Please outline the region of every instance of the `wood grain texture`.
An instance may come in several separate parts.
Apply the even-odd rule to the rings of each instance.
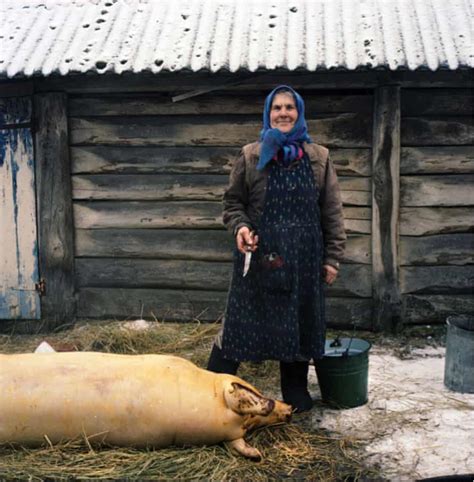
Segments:
[[[66,110],[66,95],[62,93],[45,93],[34,96],[34,107],[36,119],[36,141],[35,146],[36,162],[37,201],[39,236],[39,262],[41,277],[46,280],[46,296],[42,296],[42,318],[49,321],[49,327],[55,322],[58,326],[73,320],[75,313],[73,232],[72,197],[69,158],[68,133]]]
[[[157,175],[151,174],[102,174],[100,175],[80,175],[72,176],[73,196],[74,200],[112,200],[116,201],[127,200],[147,200],[166,201],[189,200],[212,201],[221,201],[228,182],[228,175],[191,175],[185,174],[169,175],[161,174]],[[339,181],[343,202],[348,205],[368,205],[371,201],[369,179],[360,177],[340,177]]]
[[[444,116],[442,117],[406,117],[402,119],[401,126],[401,142],[403,146],[428,146],[461,145],[472,145],[474,136],[474,129],[472,117],[466,116]]]
[[[256,140],[261,128],[261,119],[251,120],[247,117],[227,115],[228,116],[182,116],[175,118],[171,116],[155,117],[142,117],[70,118],[71,144],[76,145],[104,145],[145,146],[190,146],[194,145],[217,146],[242,146]],[[325,145],[352,148],[370,146],[371,121],[367,115],[357,114],[338,114],[331,117],[321,118],[307,123],[309,131],[318,132],[318,143]]]
[[[77,200],[91,199],[98,200],[112,200],[116,201],[127,200],[154,200],[165,201],[188,200],[221,201],[228,182],[228,175],[194,175],[182,174],[176,175],[130,174],[103,174],[101,175],[77,175],[72,177],[73,197]]]
[[[411,207],[412,206],[474,206],[474,174],[452,175],[445,175],[403,176],[400,179],[400,200],[401,206]]]
[[[227,296],[227,292],[194,290],[133,289],[117,288],[79,288],[78,316],[84,318],[107,318],[132,319],[142,316],[146,318],[171,321],[189,321],[196,320],[213,322],[220,319],[224,313]],[[327,323],[329,327],[349,328],[354,325],[359,328],[370,328],[372,308],[370,299],[340,298],[326,298]]]
[[[177,289],[197,289],[213,291],[227,291],[230,284],[232,269],[232,262],[217,262],[186,260],[172,260],[108,258],[76,258],[77,283],[79,287],[146,288]],[[353,265],[343,265],[341,272],[333,286],[327,289],[328,296],[341,296],[370,297],[372,290],[370,273],[371,269],[368,265]]]
[[[470,174],[474,173],[474,146],[438,146],[434,147],[405,147],[401,149],[401,161],[400,172],[402,175],[413,174],[457,174],[466,173]]]
[[[32,103],[31,96],[28,96],[0,98],[0,128],[1,128],[7,125],[23,124],[31,122],[32,114]]]
[[[279,72],[239,73],[215,73],[201,72],[195,73],[179,72],[175,73],[161,72],[159,76],[152,74],[143,74],[131,76],[116,75],[96,76],[81,74],[69,77],[52,77],[35,79],[35,92],[58,90],[70,93],[98,93],[102,94],[132,92],[187,92],[199,89],[212,88],[219,92],[225,89],[242,92],[258,90],[269,92],[275,85],[282,84],[292,85],[296,89],[370,89],[382,83],[397,83],[406,88],[472,88],[471,72],[459,69],[455,71],[439,70],[435,72],[429,71],[403,71],[393,72],[381,71],[359,72],[335,71],[306,73],[302,72],[285,73]]]
[[[400,186],[399,178],[400,164],[400,86],[381,86],[376,89],[374,115],[372,179],[373,184],[372,197],[372,265],[374,312],[374,329],[379,330],[386,330],[393,329],[400,323],[401,311],[401,305],[398,281],[398,229]]]
[[[474,234],[469,233],[463,234],[454,233],[446,235],[436,235],[424,237],[402,236],[400,239],[400,265],[459,265],[474,264]]]
[[[217,230],[207,229],[203,230],[197,229],[184,230],[168,229],[75,229],[75,257],[84,257],[151,258],[216,261],[231,261],[234,241],[230,233],[222,229]],[[347,240],[344,263],[371,264],[370,244],[370,237],[365,235],[350,235]]]
[[[403,295],[403,315],[405,324],[421,324],[434,323],[445,324],[448,316],[459,314],[472,314],[474,311],[474,296],[469,294],[465,295]]]
[[[454,294],[474,294],[474,270],[472,266],[421,266],[407,267],[400,267],[400,285],[402,293],[420,293],[435,294],[439,293]]]
[[[95,202],[74,202],[74,219],[76,228],[91,228],[95,229],[114,228],[154,228],[217,229],[222,227],[222,204],[218,202],[172,202],[120,201],[114,202],[99,201]]]
[[[148,229],[160,228],[169,229],[175,228],[186,229],[223,229],[222,216],[222,202],[190,201],[173,201],[169,202],[153,201],[116,201],[112,202],[102,201],[89,202],[85,201],[75,201],[74,206],[74,220],[76,229],[106,229],[110,228],[125,229],[143,228]],[[348,234],[370,234],[370,220],[346,218],[344,222]]]
[[[169,229],[76,229],[75,248],[77,257],[84,257],[151,258],[218,261],[231,261],[234,242],[232,235],[222,228],[220,229],[191,229],[187,230]]]
[[[229,174],[233,163],[240,151],[240,147],[214,147],[210,146],[174,147],[92,146],[71,147],[72,174],[184,174],[188,173],[205,174]],[[371,150],[364,148],[355,149],[333,148],[330,153],[333,162],[339,175],[354,176],[352,175],[369,176],[371,172]]]
[[[474,209],[466,207],[440,207],[436,208],[426,207],[413,208],[405,207],[400,208],[400,235],[417,236],[453,233],[474,232]]]
[[[213,114],[231,113],[236,114],[261,114],[267,92],[257,92],[244,95],[229,89],[221,93],[210,92],[202,95],[177,102],[172,102],[172,97],[169,93],[148,94],[105,95],[97,96],[73,96],[69,102],[69,115],[73,117],[88,116],[121,116]],[[305,100],[305,112],[307,120],[324,113],[371,113],[372,107],[372,96],[368,94],[347,94],[319,93],[311,90],[301,92]]]
[[[35,189],[34,147],[31,129],[27,127],[20,128],[0,129],[0,321],[0,325],[4,325],[7,320],[39,320],[41,316],[41,305],[39,295],[34,286],[39,281],[37,238],[37,223]],[[21,112],[25,103],[21,99],[17,111]],[[14,98],[10,99],[14,106]]]
[[[409,116],[434,115],[472,115],[472,106],[474,103],[474,97],[472,89],[464,89],[444,88],[442,89],[403,89],[401,97],[401,113],[402,117]]]

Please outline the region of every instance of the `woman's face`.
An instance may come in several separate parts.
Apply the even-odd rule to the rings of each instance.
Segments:
[[[298,112],[292,95],[288,93],[279,93],[274,96],[272,103],[270,114],[270,127],[279,129],[281,132],[286,133],[290,132],[298,118]]]

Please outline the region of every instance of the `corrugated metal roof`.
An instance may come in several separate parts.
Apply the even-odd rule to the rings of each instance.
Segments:
[[[189,70],[194,71],[255,71],[261,69],[309,70],[337,68],[352,70],[358,68],[410,69],[427,68],[434,70],[441,68],[454,69],[473,66],[470,22],[472,18],[472,5],[466,0],[147,0],[2,0],[0,8],[0,76],[5,77],[95,72],[152,72]]]

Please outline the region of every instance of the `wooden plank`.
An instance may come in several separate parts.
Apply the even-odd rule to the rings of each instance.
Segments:
[[[473,118],[468,116],[463,117],[455,116],[447,116],[445,117],[427,117],[423,118],[411,117],[406,117],[402,119],[401,126],[401,142],[403,146],[426,146],[459,145],[472,145],[474,136]]]
[[[113,145],[136,146],[190,146],[194,145],[217,146],[241,146],[257,140],[261,127],[261,120],[257,118],[253,119],[236,115],[226,116],[182,116],[178,118],[170,116],[156,117],[145,117],[74,118],[70,118],[71,144],[76,145]],[[308,129],[318,133],[318,143],[329,146],[353,148],[370,146],[371,116],[359,114],[341,114],[308,121]]]
[[[74,219],[76,228],[93,229],[120,228],[118,229],[144,228],[151,229],[155,228],[210,229],[216,229],[223,228],[222,219],[222,206],[221,202],[187,201],[163,202],[159,201],[118,201],[112,202],[102,201],[86,202],[77,200],[74,204]],[[370,220],[346,219],[345,224],[347,232],[351,234],[370,234]]]
[[[64,93],[45,93],[34,96],[34,105],[36,121],[36,140],[35,144],[39,235],[39,257],[41,277],[46,280],[46,295],[42,297],[42,317],[59,325],[69,322],[74,318],[75,312],[73,235],[73,220],[67,120],[66,111],[67,99]]]
[[[232,270],[232,262],[219,262],[184,260],[178,260],[114,258],[76,258],[77,283],[79,287],[101,287],[134,288],[195,289],[214,291],[228,291]]]
[[[72,165],[72,174],[156,174],[160,173],[167,174],[203,173],[212,174],[229,174],[233,163],[240,151],[239,147],[207,147],[203,146],[183,147],[144,147],[84,146],[84,147],[71,147]]]
[[[227,291],[230,283],[232,268],[232,262],[217,262],[186,260],[172,260],[108,258],[76,258],[76,265],[78,287],[147,288],[174,289],[200,289],[222,291]],[[328,296],[343,296],[370,297],[372,289],[371,284],[370,265],[343,265],[341,273],[336,282],[328,290]]]
[[[77,175],[72,177],[73,195],[74,199],[82,200],[86,199],[103,200],[157,200],[164,201],[187,200],[219,201],[223,198],[224,191],[228,183],[228,175],[189,175],[185,174],[173,175],[158,175],[148,174],[140,175],[106,174],[104,175]]]
[[[32,133],[30,128],[18,128],[20,129],[0,130],[0,238],[1,242],[0,253],[0,320],[17,320],[22,319],[39,320],[41,315],[40,299],[34,285],[39,281],[37,243],[34,158]]]
[[[0,97],[20,97],[25,96],[32,95],[34,91],[34,83],[31,81],[27,81],[16,79],[14,80],[0,81]]]
[[[155,289],[99,288],[80,288],[78,292],[78,317],[89,318],[111,318],[130,319],[141,317],[166,321],[188,321],[197,320],[214,322],[222,317],[228,293],[219,291]]]
[[[472,266],[423,266],[407,267],[400,267],[400,286],[403,293],[423,293],[434,294],[439,293],[464,294],[473,293],[474,287],[474,270]]]
[[[347,234],[371,234],[372,225],[370,220],[344,219],[344,224],[345,230]]]
[[[232,235],[221,226],[221,230],[199,229],[186,230],[166,229],[77,229],[75,240],[76,256],[83,257],[106,257],[151,258],[218,261],[231,261],[234,242]]]
[[[402,117],[409,116],[432,115],[472,115],[472,107],[474,104],[474,98],[472,89],[456,89],[445,88],[441,89],[406,89],[402,90],[401,101],[401,111]]]
[[[371,266],[366,264],[345,264],[341,266],[340,273],[332,286],[327,288],[327,296],[332,297],[363,297],[368,298],[372,296],[372,287]]]
[[[91,228],[95,229],[114,228],[170,228],[199,229],[217,229],[222,227],[222,204],[218,202],[173,202],[121,201],[114,202],[99,201],[95,202],[74,202],[74,219],[76,228]]]
[[[135,174],[131,175],[115,174],[105,174],[101,175],[77,175],[72,177],[73,195],[74,199],[82,200],[86,199],[101,200],[189,200],[220,201],[228,182],[228,175],[188,175],[184,174],[174,175]],[[341,177],[339,181],[342,192],[342,196],[344,204],[366,205],[370,203],[370,186],[368,178],[350,177]]]
[[[332,298],[326,298],[326,321],[329,328],[335,328],[348,329],[352,328],[365,329],[371,329],[373,315],[372,300],[364,298]]]
[[[330,152],[330,156],[336,168],[338,175],[351,175],[370,176],[372,171],[371,158],[372,153],[370,149],[349,149],[333,148]]]
[[[205,230],[145,229],[76,229],[75,234],[75,257],[85,257],[150,258],[196,260],[219,261],[231,261],[234,241],[230,233],[224,230]],[[370,264],[370,236],[358,235],[360,236],[349,236],[346,244],[345,263],[351,263]]]
[[[376,88],[374,118],[372,180],[373,184],[372,199],[372,265],[374,312],[374,329],[379,330],[386,330],[395,328],[400,321],[400,314],[401,304],[398,283],[398,228],[400,187],[399,183],[400,151],[400,87],[388,85]]]
[[[467,295],[407,295],[403,296],[403,305],[404,323],[410,324],[445,323],[447,316],[461,314],[472,314],[474,311],[474,298],[471,293]]]
[[[0,98],[0,127],[10,125],[30,123],[32,114],[32,105],[31,96],[24,96],[22,97],[12,97]]]
[[[471,71],[458,69],[454,71],[439,70],[435,72],[429,71],[398,71],[394,72],[382,71],[332,71],[306,73],[302,72],[267,72],[254,74],[244,73],[211,73],[207,72],[189,73],[180,71],[175,73],[161,72],[158,76],[153,74],[127,75],[118,75],[110,74],[99,76],[80,74],[72,76],[52,76],[45,78],[35,78],[34,85],[36,92],[59,90],[71,93],[98,93],[159,92],[171,92],[194,91],[198,89],[213,86],[218,90],[225,90],[225,83],[242,82],[236,86],[232,86],[232,90],[245,91],[259,89],[271,90],[274,86],[282,83],[291,85],[296,89],[347,89],[370,89],[384,82],[399,83],[402,87],[419,88],[472,88]]]
[[[411,208],[403,206],[400,210],[400,235],[416,236],[440,234],[471,232],[474,230],[474,212],[473,208],[459,207],[438,208],[418,207]]]
[[[241,149],[237,147],[208,147],[204,146],[182,147],[87,146],[71,147],[72,174],[156,174],[160,173],[167,174],[203,173],[210,174],[228,174],[236,157]],[[331,152],[331,157],[339,175],[352,175],[369,176],[371,172],[371,149],[353,149],[333,148]]]
[[[84,318],[110,318],[131,319],[142,316],[146,318],[170,321],[187,321],[199,319],[201,321],[215,321],[221,318],[224,313],[227,293],[218,291],[146,289],[104,288],[80,288],[78,292],[78,316]],[[327,298],[326,303],[327,322],[329,327],[349,328],[354,326],[366,329],[370,327],[372,310],[371,300],[362,298]]]
[[[474,264],[474,234],[449,234],[447,235],[438,235],[423,237],[402,236],[400,239],[400,265],[457,265]]]
[[[267,91],[244,93],[226,89],[225,93],[217,93],[211,92],[179,102],[172,102],[170,94],[165,93],[151,94],[147,93],[143,94],[138,93],[125,95],[77,96],[70,98],[69,105],[69,115],[73,117],[88,116],[121,116],[213,114],[261,114]],[[364,93],[337,94],[321,91],[304,90],[299,93],[304,97],[306,118],[310,119],[317,115],[325,113],[372,113],[372,96]]]
[[[370,192],[358,191],[349,191],[341,190],[341,195],[343,204],[347,206],[367,206],[371,205],[372,201],[371,194]]]
[[[343,214],[346,219],[363,220],[372,220],[372,212],[370,207],[357,207],[343,206]]]
[[[402,206],[408,207],[423,206],[470,206],[474,205],[474,175],[465,174],[463,175],[442,175],[420,176],[402,176],[400,180],[401,198],[400,202]]]
[[[474,146],[438,146],[436,147],[405,147],[401,149],[401,174],[449,174],[474,173]]]
[[[372,264],[371,243],[371,237],[366,235],[349,235],[346,242],[346,248],[344,256],[344,263]]]

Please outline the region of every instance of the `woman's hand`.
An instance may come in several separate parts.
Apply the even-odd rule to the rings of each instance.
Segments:
[[[244,254],[249,251],[254,252],[257,248],[258,240],[258,236],[253,233],[248,227],[244,226],[237,231],[236,240],[237,248],[240,252]]]
[[[328,285],[332,285],[334,282],[337,276],[338,272],[338,270],[332,266],[327,264],[323,265],[323,272],[324,280]]]

